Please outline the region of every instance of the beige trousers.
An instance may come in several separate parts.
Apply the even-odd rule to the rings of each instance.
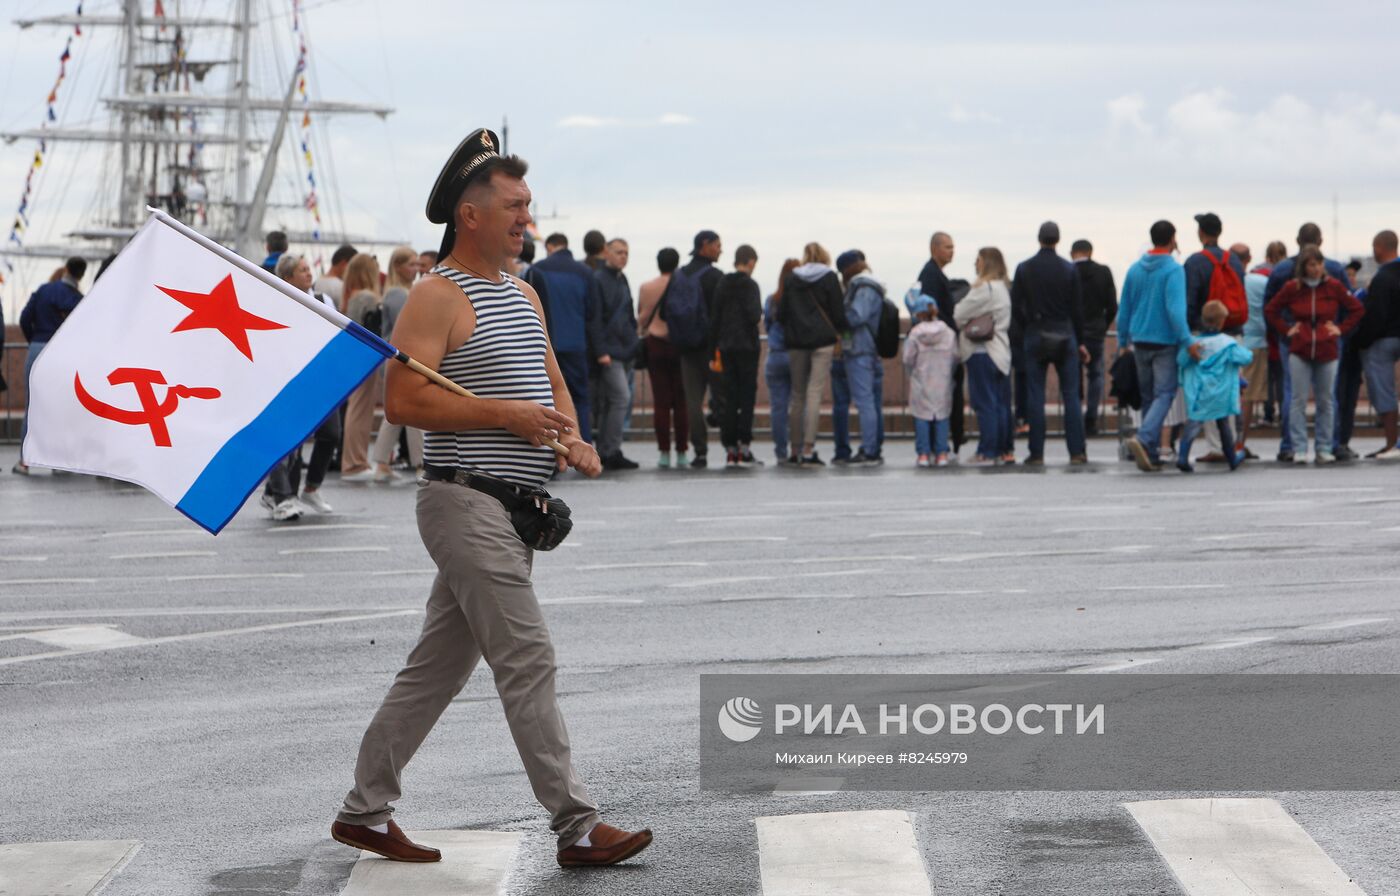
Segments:
[[[810,455],[814,450],[820,422],[821,405],[830,376],[831,365],[835,349],[834,345],[813,350],[788,349],[792,388],[789,412],[790,442],[793,452],[805,456]]]
[[[341,475],[360,472],[369,468],[368,457],[376,401],[383,395],[383,369],[382,365],[354,390],[347,399],[346,412],[341,454]]]
[[[375,463],[387,465],[391,463],[394,451],[399,441],[400,434],[406,431],[409,451],[409,460],[413,467],[422,468],[423,430],[389,422],[385,420],[381,424],[376,434],[369,458]]]
[[[401,791],[401,773],[445,709],[465,685],[478,660],[484,659],[492,670],[508,724],[536,798],[549,813],[560,848],[573,844],[598,822],[597,810],[573,768],[568,734],[555,696],[555,652],[531,583],[532,553],[520,540],[499,500],[454,483],[431,481],[419,485],[417,514],[420,534],[439,571],[428,601],[425,621],[420,637],[363,737],[355,770],[355,786],[346,797],[339,819],[350,824],[371,825],[386,822]]]

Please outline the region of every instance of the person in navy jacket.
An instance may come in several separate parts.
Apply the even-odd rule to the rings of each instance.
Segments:
[[[547,257],[533,265],[531,273],[544,281],[548,289],[540,297],[548,303],[546,307],[550,341],[574,405],[581,437],[591,444],[593,437],[590,422],[589,378],[591,359],[596,358],[595,347],[602,343],[599,287],[590,268],[573,257],[568,247],[567,237],[560,233],[550,234],[545,242]]]

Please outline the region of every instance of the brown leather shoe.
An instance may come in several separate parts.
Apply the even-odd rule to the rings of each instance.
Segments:
[[[561,867],[602,866],[617,864],[635,855],[647,847],[652,841],[652,833],[648,828],[635,832],[627,832],[600,822],[589,833],[591,847],[573,845],[557,851],[557,861]]]
[[[343,844],[374,853],[393,861],[424,863],[441,861],[441,852],[435,848],[423,846],[412,842],[392,819],[387,822],[388,832],[382,834],[366,826],[353,825],[338,821],[334,822],[331,829],[332,838]]]

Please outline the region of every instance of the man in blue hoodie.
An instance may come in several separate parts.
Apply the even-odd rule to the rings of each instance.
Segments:
[[[580,437],[590,443],[594,441],[590,423],[589,373],[596,346],[602,343],[599,287],[589,267],[573,258],[564,234],[555,233],[546,238],[545,245],[548,256],[534,265],[530,273],[544,280],[547,288],[540,296],[544,302],[550,342],[575,408]]]
[[[1160,470],[1159,452],[1162,425],[1174,399],[1178,386],[1177,351],[1190,346],[1196,356],[1186,315],[1186,281],[1184,269],[1172,255],[1176,248],[1176,229],[1169,221],[1159,220],[1149,229],[1153,248],[1130,268],[1123,286],[1117,318],[1117,326],[1120,351],[1133,351],[1144,408],[1138,433],[1127,442],[1138,467],[1146,473]]]
[[[877,466],[882,464],[882,363],[877,351],[875,338],[883,305],[885,287],[871,275],[864,253],[859,250],[848,250],[837,258],[837,268],[845,285],[844,303],[846,331],[843,335],[842,356],[851,397],[856,405],[860,428],[861,448],[848,462],[852,465]]]

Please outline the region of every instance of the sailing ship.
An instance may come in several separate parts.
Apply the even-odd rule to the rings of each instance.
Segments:
[[[313,99],[308,83],[313,73],[301,0],[230,0],[223,18],[205,14],[216,3],[175,0],[112,0],[108,12],[85,12],[81,1],[71,13],[17,20],[18,28],[67,35],[41,127],[0,133],[9,146],[33,146],[34,154],[7,240],[0,248],[0,276],[8,275],[22,291],[37,285],[33,277],[23,278],[24,259],[102,258],[119,250],[146,218],[146,205],[159,207],[247,257],[261,260],[265,229],[281,229],[321,267],[335,246],[344,242],[375,245],[383,242],[332,230],[324,222],[341,213],[335,202],[325,119],[345,115],[389,116],[394,109],[380,105]],[[41,176],[57,144],[101,149],[100,176],[79,225],[63,231],[61,241],[30,241],[45,211],[60,214],[59,202],[45,206],[44,188],[63,188],[65,176]],[[58,99],[76,54],[95,50],[103,35],[115,50],[115,75],[98,100],[109,125],[104,128],[65,125],[57,115]],[[259,70],[275,72],[274,85],[253,83],[255,54]],[[183,7],[198,7],[198,15],[186,15]],[[89,158],[82,150],[64,157]],[[45,262],[39,283],[53,266]]]

